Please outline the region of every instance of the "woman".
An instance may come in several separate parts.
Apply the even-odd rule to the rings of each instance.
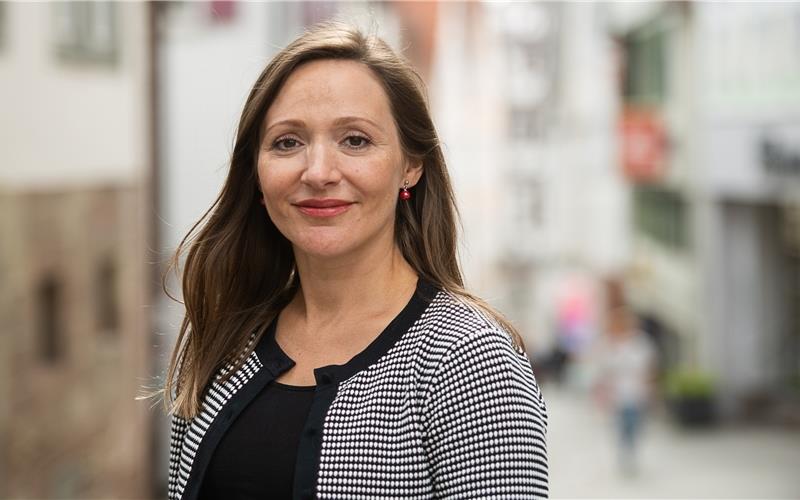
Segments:
[[[169,479],[169,499],[432,497],[467,498],[537,497],[547,495],[546,407],[518,337],[511,326],[483,302],[465,292],[456,256],[455,211],[452,189],[418,75],[386,43],[344,25],[326,22],[311,29],[274,57],[255,83],[242,113],[228,176],[218,200],[177,251],[188,250],[183,278],[186,314],[168,372],[166,392],[173,417]]]
[[[625,475],[634,475],[638,473],[638,456],[642,431],[649,405],[652,399],[657,373],[655,346],[644,331],[640,330],[634,315],[623,305],[609,311],[608,319],[607,334],[599,340],[595,353],[598,370],[593,390],[601,405],[613,411],[618,437],[618,462],[620,472]]]

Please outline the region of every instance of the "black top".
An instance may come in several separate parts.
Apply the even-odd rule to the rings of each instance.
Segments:
[[[288,499],[292,498],[295,466],[300,436],[314,397],[315,386],[290,386],[273,381],[267,385],[236,419],[222,439],[214,453],[204,479],[199,498],[203,500],[233,500]]]

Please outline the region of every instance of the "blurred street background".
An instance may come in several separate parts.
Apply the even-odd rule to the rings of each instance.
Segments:
[[[168,420],[156,401],[135,399],[160,385],[183,310],[161,290],[161,276],[176,244],[214,200],[224,179],[239,115],[250,86],[272,55],[312,23],[335,17],[380,35],[409,58],[427,83],[431,107],[454,182],[463,221],[461,256],[469,287],[505,313],[521,330],[548,408],[551,494],[557,498],[800,498],[800,3],[652,2],[633,3],[445,2],[195,2],[0,3],[0,490],[0,498],[166,498]],[[179,295],[174,276],[167,285]]]

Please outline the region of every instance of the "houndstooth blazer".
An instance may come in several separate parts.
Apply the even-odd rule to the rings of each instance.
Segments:
[[[346,364],[326,366],[314,370],[317,386],[312,406],[300,439],[294,483],[294,499],[419,498],[539,498],[548,497],[548,462],[546,448],[547,410],[526,354],[515,348],[509,335],[483,314],[451,294],[420,280],[413,298],[373,343]],[[216,446],[238,414],[270,382],[295,364],[275,343],[273,323],[241,368],[222,384],[218,375],[207,390],[200,413],[194,419],[172,418],[170,446],[168,500],[196,500],[203,477]]]

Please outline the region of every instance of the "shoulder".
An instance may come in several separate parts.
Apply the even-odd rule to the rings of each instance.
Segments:
[[[423,385],[436,385],[444,379],[479,377],[492,373],[502,373],[504,379],[510,381],[514,379],[531,388],[536,386],[530,361],[525,353],[516,346],[510,334],[485,312],[459,296],[446,291],[439,291],[409,333],[411,342],[415,345],[414,352],[422,377]]]
[[[491,413],[516,412],[517,417],[523,414],[530,416],[531,425],[544,432],[547,420],[546,406],[527,355],[516,347],[510,334],[485,313],[472,304],[450,293],[440,291],[418,323],[416,358],[412,364],[416,366],[420,375],[418,388],[422,407],[425,411],[424,422],[434,422],[454,411],[472,412],[485,410]]]
[[[516,348],[511,336],[489,315],[465,299],[447,291],[438,291],[423,314],[414,326],[414,336],[419,343],[419,347],[433,355],[443,358],[464,347],[474,344],[487,344],[494,348],[519,354],[522,352]]]

